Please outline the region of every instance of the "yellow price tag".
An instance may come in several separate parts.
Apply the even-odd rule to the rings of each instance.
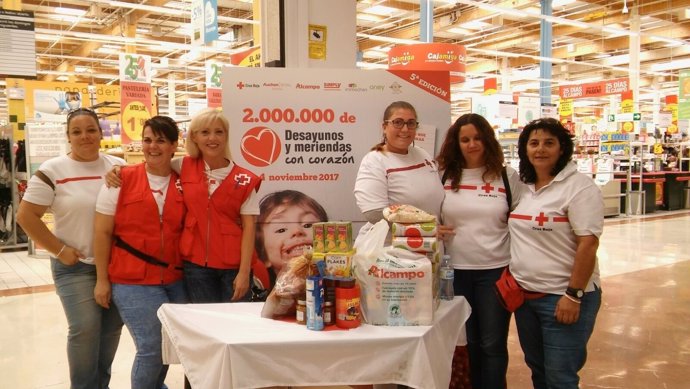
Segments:
[[[623,125],[623,132],[628,133],[632,132],[634,130],[634,126],[632,122],[624,122]]]
[[[144,122],[151,117],[149,110],[145,105],[140,102],[130,102],[125,108],[123,115],[123,120],[122,127],[129,139],[134,140],[142,140],[141,136],[143,129]]]
[[[655,144],[654,145],[654,154],[661,155],[659,154],[663,154],[664,150],[662,144],[658,143],[657,143]]]

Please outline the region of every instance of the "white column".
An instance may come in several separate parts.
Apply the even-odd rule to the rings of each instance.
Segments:
[[[171,72],[168,76],[167,88],[168,90],[168,116],[173,119],[177,118],[176,117],[176,104],[175,81],[175,77]]]

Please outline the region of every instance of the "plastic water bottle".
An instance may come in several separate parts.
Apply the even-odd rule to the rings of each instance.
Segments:
[[[454,269],[452,265],[450,255],[445,254],[447,255],[443,255],[439,270],[440,272],[440,288],[439,295],[440,299],[445,300],[453,300],[454,296],[454,289],[453,285],[454,281]]]

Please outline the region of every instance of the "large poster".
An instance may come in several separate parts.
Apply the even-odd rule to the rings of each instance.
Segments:
[[[299,191],[311,197],[323,207],[330,221],[340,220],[360,222],[355,227],[361,225],[364,220],[355,202],[353,191],[356,176],[361,160],[371,147],[382,140],[382,123],[384,110],[393,101],[406,100],[415,106],[422,129],[435,141],[437,151],[450,124],[449,81],[448,72],[427,72],[374,70],[330,69],[238,68],[225,67],[223,71],[223,110],[230,121],[230,140],[233,159],[239,164],[262,176],[264,180],[261,186],[260,197],[286,189]]]

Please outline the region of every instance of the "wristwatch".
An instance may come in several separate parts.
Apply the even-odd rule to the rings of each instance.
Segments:
[[[582,299],[585,293],[583,289],[579,289],[571,287],[568,287],[566,290],[566,295],[579,299]]]

